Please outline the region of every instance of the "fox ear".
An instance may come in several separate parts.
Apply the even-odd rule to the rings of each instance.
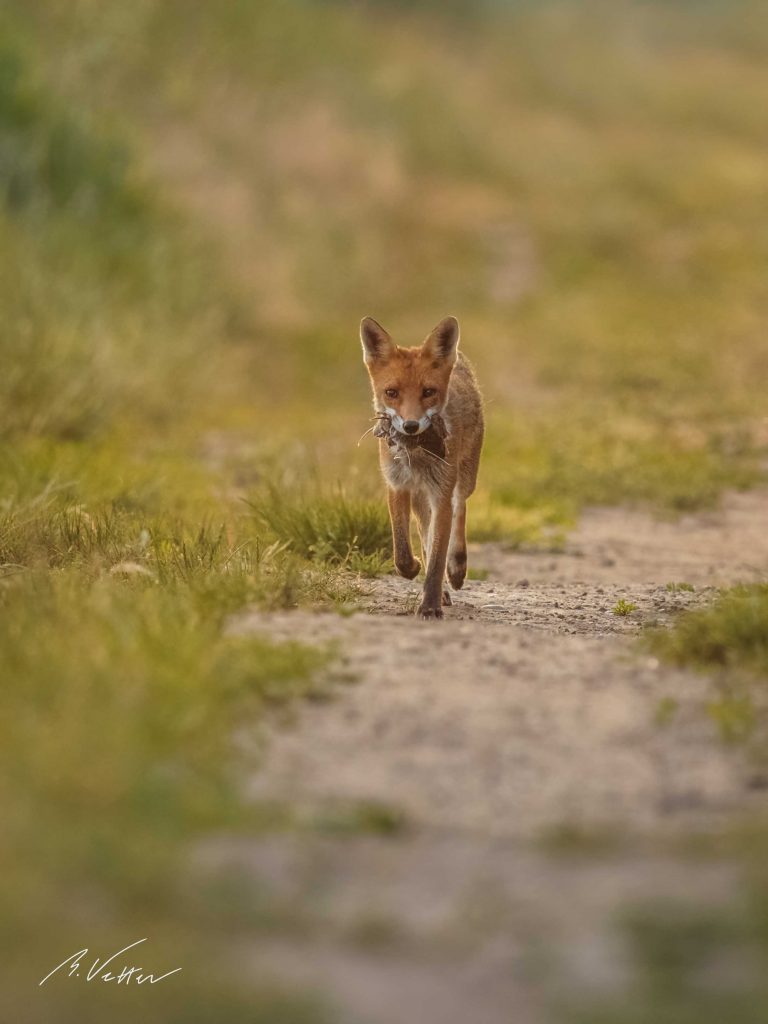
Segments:
[[[432,331],[423,344],[423,350],[437,361],[453,364],[455,362],[460,336],[460,329],[458,321],[455,317],[450,316],[443,319]]]
[[[364,355],[364,362],[369,365],[374,362],[386,362],[393,353],[395,346],[388,333],[377,321],[370,317],[366,317],[361,321],[360,334]]]

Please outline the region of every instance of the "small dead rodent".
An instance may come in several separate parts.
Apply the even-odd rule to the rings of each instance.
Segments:
[[[422,448],[427,447],[424,440],[433,440],[429,437],[430,433],[442,443],[448,438],[448,432],[443,418],[439,413],[431,416],[430,427],[425,431],[418,434],[409,435],[402,433],[395,428],[389,415],[383,414],[378,414],[378,421],[372,431],[374,436],[386,440],[389,447]]]

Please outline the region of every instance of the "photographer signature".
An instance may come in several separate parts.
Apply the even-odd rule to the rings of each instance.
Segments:
[[[179,967],[156,977],[153,973],[143,973],[144,967],[123,965],[118,975],[114,973],[118,968],[117,964],[111,969],[107,969],[110,964],[127,951],[147,941],[143,938],[123,948],[101,962],[96,958],[85,976],[86,981],[100,980],[104,982],[113,982],[129,984],[133,979],[139,986],[147,982],[153,985],[183,969]],[[68,957],[47,974],[39,983],[40,987],[60,970],[68,968],[68,977],[81,977],[81,962],[89,953],[88,949],[84,948]]]

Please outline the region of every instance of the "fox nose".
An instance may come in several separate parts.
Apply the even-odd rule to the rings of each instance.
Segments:
[[[419,421],[415,420],[409,420],[403,422],[403,428],[405,432],[409,434],[413,434],[417,432],[419,428]]]

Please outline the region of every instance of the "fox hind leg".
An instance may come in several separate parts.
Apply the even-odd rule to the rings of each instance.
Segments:
[[[473,493],[476,486],[483,436],[482,423],[473,436],[467,456],[461,462],[452,498],[452,517],[447,566],[447,573],[451,586],[457,590],[463,586],[467,570],[466,517],[467,509],[467,500]]]
[[[460,493],[457,486],[453,496],[453,508],[447,566],[447,572],[450,583],[454,590],[458,590],[462,587],[465,579],[467,568],[466,523],[466,499]]]

